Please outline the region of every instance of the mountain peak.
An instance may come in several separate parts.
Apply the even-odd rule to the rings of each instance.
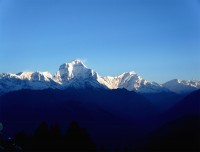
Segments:
[[[81,66],[85,68],[87,68],[84,64],[80,59],[75,59],[77,60],[71,60],[73,61],[63,64],[63,65],[76,66]],[[62,66],[62,65],[61,64],[61,66]]]
[[[116,77],[123,77],[126,76],[124,77],[135,75],[137,74],[133,71],[129,71],[131,72],[125,72],[118,76]]]
[[[75,67],[86,68],[87,68],[84,64],[80,59],[75,59],[77,60],[73,60],[70,62],[65,63],[60,66],[59,70],[66,69],[67,68],[71,69]]]
[[[135,71],[130,71],[129,73],[130,75],[135,74],[136,74]]]
[[[23,72],[21,72],[17,74],[16,74],[19,78],[24,79],[32,80],[31,79],[31,75],[32,77],[33,72],[27,71]]]
[[[195,90],[200,88],[200,81],[190,80],[184,80],[175,79],[171,80],[163,84],[163,86],[167,88],[171,91],[179,94],[184,93],[191,92]]]
[[[65,63],[60,66],[59,71],[55,74],[54,79],[56,81],[62,83],[64,82],[66,84],[70,83],[70,80],[77,80],[77,82],[80,81],[91,79],[97,79],[98,75],[94,70],[87,68],[84,64],[80,59],[77,59],[70,62],[66,63]]]
[[[172,82],[181,83],[181,80],[177,79],[174,79],[167,82]]]

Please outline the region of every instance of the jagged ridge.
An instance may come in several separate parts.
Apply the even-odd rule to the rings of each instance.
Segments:
[[[124,73],[118,76],[114,77],[106,76],[108,77],[102,77],[98,75],[98,73],[93,70],[86,67],[81,60],[77,59],[79,60],[74,60],[68,63],[62,64],[59,69],[53,77],[49,72],[22,72],[17,74],[5,73],[0,74],[0,94],[3,94],[12,91],[23,89],[29,89],[40,90],[50,88],[56,89],[77,88],[88,88],[109,89],[113,89],[124,88],[130,91],[134,91],[144,93],[153,93],[170,91],[178,93],[184,93],[193,91],[200,88],[200,81],[187,81],[173,80],[166,83],[162,85],[155,82],[151,82],[143,79],[133,71]]]

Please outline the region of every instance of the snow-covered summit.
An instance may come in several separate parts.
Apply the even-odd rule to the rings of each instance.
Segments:
[[[111,89],[124,88],[130,91],[133,91],[145,93],[152,93],[164,91],[168,91],[160,85],[156,83],[153,83],[149,81],[145,80],[140,76],[138,75],[133,71],[130,72],[126,72],[118,76],[114,77],[103,77],[103,80],[106,82],[103,84],[107,85],[107,87]]]
[[[20,79],[25,80],[40,81],[40,80],[43,81],[50,81],[51,78],[52,80],[52,74],[51,76],[50,72],[21,72],[15,75]]]
[[[83,63],[81,60],[74,60],[68,63],[62,64],[59,69],[54,76],[54,78],[55,80],[64,82],[72,79],[77,78],[85,79],[89,77],[97,77],[97,73],[92,70],[93,69],[88,69]]]
[[[99,79],[99,75],[93,70],[86,67],[81,60],[77,59],[79,60],[74,60],[68,63],[65,63],[60,66],[59,71],[57,71],[53,78],[54,80],[55,81],[62,85],[64,88],[69,87],[82,88],[89,87],[104,88],[106,87],[97,81],[98,77]]]
[[[52,78],[52,75],[48,72],[21,72],[17,74],[5,73],[0,74],[0,94],[6,93],[12,91],[24,89],[31,89],[38,90],[50,88],[55,88],[59,87],[57,85]]]
[[[169,89],[171,91],[179,94],[184,93],[186,93],[194,91],[198,89],[200,89],[200,81],[196,80],[184,80],[174,79],[172,80],[171,80],[163,84],[164,87]]]
[[[16,74],[18,78],[24,79],[25,81],[25,79],[30,80],[31,80],[31,79],[33,72],[21,72]]]

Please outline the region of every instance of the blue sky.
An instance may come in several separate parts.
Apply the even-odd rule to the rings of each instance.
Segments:
[[[200,0],[100,0],[0,0],[0,72],[4,72],[17,73],[21,71],[49,71],[53,74],[56,72],[61,64],[77,58],[83,59],[88,67],[93,69],[103,76],[109,75],[114,76],[126,71],[133,70],[144,78],[151,81],[156,81],[161,83],[175,78],[186,79],[200,79]]]

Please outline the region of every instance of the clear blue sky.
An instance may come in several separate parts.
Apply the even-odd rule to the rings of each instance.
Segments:
[[[109,75],[114,76],[126,71],[133,70],[144,78],[151,81],[156,81],[161,83],[174,78],[187,79],[200,79],[200,0],[0,0],[0,72],[4,72],[17,73],[21,71],[49,71],[53,74],[56,72],[61,64],[77,58],[84,59],[87,66],[93,69],[103,76]]]

